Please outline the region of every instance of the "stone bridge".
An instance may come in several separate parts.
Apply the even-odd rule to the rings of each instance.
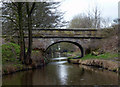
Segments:
[[[76,45],[80,48],[82,54],[81,57],[83,57],[85,52],[85,50],[88,46],[91,40],[91,39],[95,39],[96,40],[101,39],[105,37],[106,36],[102,34],[103,29],[92,29],[84,28],[80,28],[78,29],[34,29],[32,30],[33,38],[33,49],[37,48],[38,49],[43,49],[45,51],[50,47],[55,44],[57,43],[64,42],[72,43]],[[25,37],[26,39],[25,38],[26,43],[28,42],[27,33],[29,32],[25,31],[25,35],[26,33]]]

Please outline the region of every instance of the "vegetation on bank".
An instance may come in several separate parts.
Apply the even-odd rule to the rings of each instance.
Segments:
[[[20,50],[20,46],[16,44],[12,43],[6,43],[8,44],[3,44],[2,47],[2,62],[3,64],[7,62],[17,61],[19,57]]]
[[[2,47],[2,67],[3,71],[2,69],[3,74],[6,73],[10,73],[8,72],[19,70],[17,69],[22,69],[23,67],[23,65],[21,61],[19,60],[20,46],[16,44],[12,43],[6,43],[8,44],[3,44]]]
[[[118,54],[116,53],[106,53],[98,55],[97,56],[92,54],[88,54],[86,55],[82,58],[80,58],[81,60],[94,59],[103,59],[107,60],[105,59],[109,60],[107,59],[112,60],[117,60],[118,58]],[[78,57],[75,56],[73,57],[67,57],[70,59],[79,58],[81,56],[76,56]]]
[[[19,56],[20,58],[20,46],[18,44],[12,43],[5,43],[7,44],[3,44],[2,47],[2,73],[5,74],[13,73],[14,72],[24,70],[35,68],[37,67],[36,62],[35,62],[30,65],[26,65],[22,63],[22,60],[21,62]],[[38,60],[41,61],[40,56],[38,56],[38,55],[38,51],[33,50],[32,53],[32,57],[34,58],[36,54],[38,57]],[[46,64],[46,62],[47,61],[43,58],[42,60],[44,61],[44,59]],[[38,62],[42,65],[43,62]]]
[[[85,57],[81,58],[82,60],[91,59],[113,59],[118,58],[118,54],[116,53],[117,54],[113,53],[103,53],[105,54],[101,54],[97,56],[90,54],[86,55]]]

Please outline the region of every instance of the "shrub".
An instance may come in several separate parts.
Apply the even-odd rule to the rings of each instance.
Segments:
[[[8,44],[3,44],[2,47],[2,59],[3,63],[7,61],[15,61],[19,59],[17,59],[19,56],[20,50],[20,46],[16,44],[12,43],[6,43]]]

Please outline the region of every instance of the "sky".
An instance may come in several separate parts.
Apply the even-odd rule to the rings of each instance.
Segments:
[[[112,21],[113,20],[117,18],[118,18],[118,3],[120,0],[37,0],[40,1],[53,1],[60,2],[58,1],[62,2],[60,7],[59,8],[60,11],[65,12],[64,18],[66,21],[70,21],[73,17],[81,13],[86,13],[89,11],[87,10],[92,10],[97,4],[97,6],[100,10],[101,12],[101,16],[105,18],[109,17]],[[38,1],[36,0],[27,0],[30,1],[30,2],[33,1]],[[25,0],[21,0],[22,1],[27,1]],[[16,0],[16,1],[20,1],[20,0]],[[1,1],[3,0],[0,0]]]
[[[120,0],[61,0],[62,2],[60,7],[59,8],[60,11],[65,12],[64,17],[64,18],[66,21],[70,21],[73,17],[81,13],[85,13],[89,11],[88,10],[92,9],[96,6],[100,9],[101,13],[101,16],[105,18],[109,18],[108,17],[112,20],[116,19],[117,17],[118,19],[118,3]]]

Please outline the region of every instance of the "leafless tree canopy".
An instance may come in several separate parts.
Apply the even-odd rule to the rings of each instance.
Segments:
[[[89,10],[86,14],[84,13],[79,14],[73,18],[70,22],[69,27],[72,28],[94,28],[109,27],[110,25],[110,19],[108,18],[103,18],[100,10],[96,5],[96,7],[91,10],[93,11]]]

